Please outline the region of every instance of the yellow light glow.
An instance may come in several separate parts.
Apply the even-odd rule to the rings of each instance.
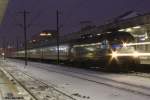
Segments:
[[[118,55],[119,54],[115,51],[113,51],[112,54],[112,58],[116,58]]]
[[[127,47],[127,43],[123,43],[123,47]]]
[[[139,53],[136,55],[141,56],[150,56],[150,53]]]
[[[136,26],[132,28],[137,29],[141,28],[141,26],[140,26]]]
[[[126,30],[127,32],[131,32],[133,30],[131,28],[127,28]]]
[[[150,42],[143,42],[139,43],[129,43],[127,44],[126,42],[126,46],[130,46],[139,45],[146,45],[150,44]],[[124,44],[123,43],[123,45],[124,45]]]
[[[114,58],[115,60],[115,61],[119,62],[118,58],[116,57],[118,57],[118,53],[116,51],[112,51],[112,54],[110,54],[111,58],[109,60],[109,65],[111,63]]]
[[[121,57],[126,56],[131,56],[135,57],[146,56],[150,56],[150,53],[140,53],[136,52],[130,53],[122,53],[112,52],[111,56],[114,58],[116,57],[120,57],[123,56]]]
[[[49,33],[46,35],[50,36],[53,34]]]
[[[47,34],[44,33],[40,33],[40,36],[45,36]]]
[[[53,34],[49,33],[40,33],[40,36],[51,36]]]
[[[125,29],[121,29],[117,31],[121,31],[119,32],[125,31]]]

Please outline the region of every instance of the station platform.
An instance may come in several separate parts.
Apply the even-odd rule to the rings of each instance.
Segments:
[[[14,99],[18,100],[21,99],[19,100],[24,100],[22,96],[20,95],[19,95],[16,85],[10,80],[8,78],[0,69],[0,100],[10,100]]]

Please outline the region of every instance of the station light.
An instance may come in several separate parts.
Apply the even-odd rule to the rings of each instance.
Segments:
[[[112,33],[110,32],[105,32],[108,33]]]
[[[46,35],[50,36],[53,34],[49,33]]]
[[[127,28],[126,30],[127,32],[131,32],[133,30],[131,28]]]
[[[148,39],[148,36],[145,36],[145,39]]]
[[[36,42],[36,40],[31,40],[34,42]]]
[[[40,36],[51,36],[53,34],[51,33],[46,33],[42,32],[41,34],[40,32]]]
[[[121,31],[119,32],[125,31],[125,29],[121,29],[117,31]]]
[[[141,28],[141,26],[140,26],[136,26],[132,28],[137,29]]]
[[[100,36],[102,34],[99,33],[96,35]]]
[[[44,33],[40,33],[40,36],[45,36],[47,34]]]
[[[4,52],[0,54],[3,56],[6,54]]]

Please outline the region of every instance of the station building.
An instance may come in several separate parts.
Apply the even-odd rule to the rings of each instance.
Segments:
[[[47,44],[49,44],[49,42],[53,41],[51,40],[56,40],[57,35],[57,31],[55,30],[44,30],[32,36],[28,43],[28,48],[31,48],[34,47],[32,48],[37,47]]]

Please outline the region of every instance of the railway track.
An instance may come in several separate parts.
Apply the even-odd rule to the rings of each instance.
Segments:
[[[46,66],[39,67],[41,66],[34,66],[39,68],[42,69],[47,70],[47,71],[56,73],[65,75],[66,76],[67,76],[80,79],[83,80],[96,83],[98,84],[107,86],[122,90],[138,94],[150,97],[150,87],[147,87],[138,85],[132,84],[125,82],[118,81],[108,78],[106,78],[102,76],[98,76],[89,74],[83,72],[79,72],[78,70],[71,71],[73,70],[66,68],[68,69],[62,69],[61,67],[61,70],[57,70],[57,68],[53,67],[55,68]],[[27,75],[29,74],[23,73]],[[130,74],[129,76],[131,76]],[[102,73],[103,75],[103,72]]]
[[[25,88],[25,90],[29,92],[35,100],[76,100],[76,99],[69,95],[57,89],[52,86],[49,85],[44,82],[37,79],[35,79],[35,78],[20,70],[12,69],[10,71],[10,67],[9,69],[5,69],[13,78],[14,76],[14,78],[17,82],[21,84],[21,86]]]
[[[111,87],[118,89],[124,90],[127,91],[134,93],[141,94],[139,95],[149,96],[150,98],[150,87],[148,87],[137,85],[124,82],[118,81],[111,79],[99,76],[92,75],[78,72],[76,71],[70,71],[60,69],[62,70],[60,71],[59,71],[53,68],[43,67],[39,67],[38,65],[38,68],[44,69],[48,71],[53,72],[60,74],[64,74],[63,75],[75,78],[81,79],[87,81],[92,82],[103,85]]]
[[[129,76],[135,76],[139,77],[146,78],[150,79],[150,74],[142,73],[131,73],[133,74],[129,74]]]
[[[19,85],[25,90],[29,93],[32,98],[32,99],[37,100],[38,100],[34,94],[29,91],[29,89],[28,89],[18,80],[9,72],[7,70],[7,72]],[[5,69],[5,71],[6,71],[6,70]]]
[[[11,80],[14,85],[15,83],[15,86],[20,90],[18,90],[20,94],[21,92],[22,97],[14,97],[12,93],[12,95],[10,94],[12,96],[9,96],[5,97],[5,99],[14,99],[27,100],[37,100],[37,99],[27,88],[22,85],[22,83],[21,83],[11,74],[3,68],[0,69],[0,70],[5,73],[5,75],[9,78],[10,82]],[[4,100],[4,96],[3,98]]]

